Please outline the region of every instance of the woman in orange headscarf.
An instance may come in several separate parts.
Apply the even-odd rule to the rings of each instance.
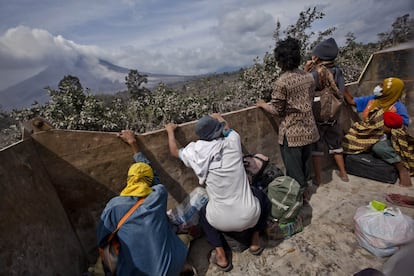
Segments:
[[[391,77],[384,79],[382,85],[374,88],[373,95],[362,97],[352,97],[349,93],[345,93],[345,98],[348,103],[356,106],[357,111],[362,113],[362,121],[354,123],[345,137],[343,143],[344,153],[349,154],[356,154],[372,150],[376,155],[385,161],[395,166],[399,173],[400,183],[401,186],[412,186],[410,175],[414,175],[414,138],[408,134],[407,129],[409,118],[406,107],[400,100],[404,87],[404,83],[400,78]],[[398,123],[402,120],[402,124]]]

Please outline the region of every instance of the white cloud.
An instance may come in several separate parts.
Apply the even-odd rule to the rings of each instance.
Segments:
[[[29,5],[19,1],[1,1],[0,16],[0,88],[16,78],[16,72],[20,72],[22,77],[37,73],[51,63],[64,60],[68,63],[75,62],[81,56],[89,56],[88,63],[101,74],[109,74],[97,64],[99,57],[117,65],[152,73],[180,74],[187,75],[214,72],[222,68],[231,67],[236,68],[251,64],[256,56],[260,57],[273,46],[273,33],[277,19],[282,25],[282,30],[297,20],[299,13],[309,7],[317,6],[327,15],[321,20],[316,20],[312,26],[314,31],[319,31],[335,25],[338,30],[333,34],[339,44],[344,43],[346,33],[353,32],[359,42],[376,41],[378,32],[388,30],[396,17],[408,13],[414,16],[412,0],[353,0],[349,1],[329,0],[303,0],[299,1],[283,0],[253,0],[249,1],[227,0],[200,0],[196,1],[178,0],[124,0],[120,1],[100,0],[83,1],[79,0],[68,1],[38,0]]]
[[[260,10],[238,9],[214,21],[210,20],[200,20],[193,23],[190,28],[183,28],[179,25],[170,26],[165,36],[151,41],[147,41],[146,45],[139,45],[138,40],[133,46],[123,47],[120,55],[117,59],[120,63],[132,68],[149,72],[157,72],[171,74],[203,74],[216,71],[224,67],[242,67],[253,62],[254,57],[261,55],[270,48],[273,42],[272,36],[276,22],[272,15]]]
[[[261,10],[253,10],[241,9],[223,16],[215,30],[222,43],[225,48],[229,48],[241,54],[245,53],[249,55],[263,53],[263,49],[270,45],[272,42],[273,31],[275,31],[276,21],[273,16]]]
[[[1,53],[0,60],[11,60],[7,64],[7,66],[20,66],[28,67],[32,66],[36,67],[40,65],[46,65],[50,62],[58,60],[65,60],[69,61],[74,59],[80,53],[74,42],[66,40],[61,36],[52,36],[48,31],[39,29],[31,29],[24,26],[20,26],[7,31],[4,36],[0,37]],[[0,65],[2,67],[6,66],[3,62]]]
[[[38,73],[46,67],[64,63],[67,67],[73,67],[80,57],[84,60],[94,74],[103,75],[112,80],[120,80],[125,76],[112,75],[101,65],[99,65],[99,57],[111,56],[104,51],[96,46],[79,45],[59,35],[55,36],[51,35],[48,31],[39,29],[31,29],[24,26],[20,26],[9,30],[0,38],[0,73],[0,84],[0,89],[5,88],[19,81],[21,81]]]

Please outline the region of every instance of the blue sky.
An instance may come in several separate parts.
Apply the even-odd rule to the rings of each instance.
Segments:
[[[283,29],[297,20],[300,11],[316,6],[327,15],[314,23],[313,31],[322,30],[333,26],[337,27],[334,37],[340,45],[344,42],[346,33],[353,32],[359,42],[377,41],[377,33],[389,30],[396,17],[410,13],[410,19],[414,17],[414,8],[411,0],[331,0],[252,0],[248,1],[224,0],[86,0],[0,0],[0,90],[42,70],[51,63],[63,61],[74,62],[79,55],[89,56],[92,66],[98,58],[105,59],[117,65],[145,72],[171,74],[192,75],[216,72],[224,68],[238,68],[251,65],[255,57],[263,57],[265,52],[271,50],[274,43],[272,36],[278,19]]]

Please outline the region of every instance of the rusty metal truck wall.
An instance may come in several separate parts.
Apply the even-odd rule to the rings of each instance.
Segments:
[[[0,152],[0,159],[3,165],[0,176],[2,191],[2,206],[0,211],[2,244],[0,274],[4,272],[20,275],[27,271],[37,271],[42,275],[79,275],[87,264],[96,261],[96,227],[99,216],[107,201],[120,192],[125,185],[128,167],[133,162],[131,148],[119,139],[115,133],[57,130],[50,130],[33,134],[31,138]],[[166,130],[138,135],[139,146],[152,162],[169,192],[169,208],[179,202],[195,187],[199,185],[194,173],[169,154]],[[282,168],[277,140],[277,123],[273,118],[269,117],[261,110],[254,107],[223,115],[230,125],[240,133],[245,153],[265,153]],[[178,142],[183,146],[196,139],[194,132],[194,121],[180,126],[176,133]]]

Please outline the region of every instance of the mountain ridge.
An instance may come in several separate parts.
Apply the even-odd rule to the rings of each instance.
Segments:
[[[46,90],[47,86],[53,89],[57,89],[58,84],[65,76],[70,75],[78,77],[84,89],[89,88],[92,94],[114,94],[118,92],[126,90],[125,80],[130,69],[116,65],[105,60],[99,59],[97,66],[91,66],[86,60],[86,58],[78,58],[75,62],[68,64],[63,62],[55,65],[50,65],[40,72],[18,83],[0,91],[1,109],[7,111],[29,107],[36,102],[43,104],[47,102],[49,98]],[[194,76],[187,76],[160,74],[144,72],[139,73],[147,76],[148,82],[144,85],[148,88],[153,88],[161,82],[168,84],[194,78]]]

